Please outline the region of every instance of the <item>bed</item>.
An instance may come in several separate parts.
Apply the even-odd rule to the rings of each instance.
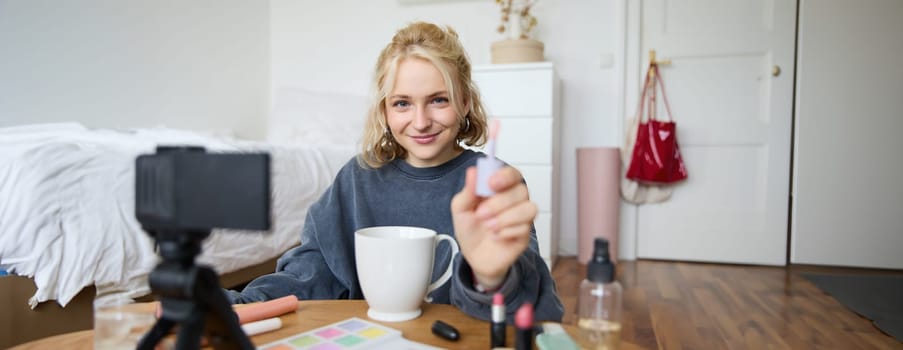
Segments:
[[[157,145],[199,145],[212,152],[267,152],[271,154],[272,228],[266,233],[216,229],[205,241],[198,262],[212,266],[220,275],[224,287],[236,287],[274,269],[276,258],[288,249],[300,243],[300,235],[307,209],[331,183],[338,170],[356,151],[354,135],[358,135],[365,109],[361,98],[295,89],[282,89],[278,93],[266,140],[252,141],[206,132],[159,127],[124,129],[89,128],[77,123],[35,124],[0,128],[0,268],[11,274],[0,278],[0,302],[4,311],[0,317],[0,348],[58,333],[92,328],[91,303],[96,295],[121,294],[138,299],[149,299],[148,274],[158,262],[151,237],[142,231],[134,215],[134,158],[140,154],[152,153]],[[344,108],[329,108],[330,104],[340,100]],[[335,113],[346,115],[336,120]]]

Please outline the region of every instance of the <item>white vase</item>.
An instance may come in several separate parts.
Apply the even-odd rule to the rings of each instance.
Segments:
[[[520,39],[523,29],[521,25],[522,19],[520,15],[512,13],[509,17],[507,25],[507,34],[508,38],[513,40]],[[511,11],[514,12],[520,12],[518,11]]]

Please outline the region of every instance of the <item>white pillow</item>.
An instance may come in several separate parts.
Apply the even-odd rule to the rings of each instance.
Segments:
[[[280,88],[276,91],[274,107],[268,123],[267,141],[279,145],[299,145],[316,146],[339,145],[357,145],[361,137],[368,107],[368,98],[358,95],[316,91],[300,88]]]

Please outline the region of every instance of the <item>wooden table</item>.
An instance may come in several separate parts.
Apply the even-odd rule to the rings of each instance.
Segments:
[[[371,320],[366,316],[367,304],[362,300],[317,300],[315,301],[300,301],[297,312],[281,316],[283,327],[278,330],[254,336],[250,339],[256,345],[261,345],[350,318],[356,317],[374,322],[400,331],[406,339],[448,349],[488,349],[490,344],[489,323],[466,315],[454,306],[441,304],[423,304],[423,315],[413,320],[402,322],[384,322]],[[13,348],[17,350],[65,348],[70,349],[93,349],[93,330],[85,330],[36,340]],[[461,336],[458,341],[450,341],[433,335],[430,330],[431,326],[437,320],[441,320],[457,328]],[[508,327],[507,345],[513,348],[513,327]],[[576,333],[576,327],[569,325],[562,325],[573,337]],[[622,349],[637,349],[631,344],[622,344]]]

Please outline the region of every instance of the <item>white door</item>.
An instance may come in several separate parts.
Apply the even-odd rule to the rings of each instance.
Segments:
[[[796,7],[795,1],[732,0],[685,1],[645,0],[642,6],[641,51],[648,62],[646,52],[655,48],[659,59],[671,59],[671,65],[660,66],[678,129],[678,141],[689,172],[688,180],[676,188],[671,199],[665,203],[640,206],[637,210],[637,256],[641,258],[778,265],[786,264],[790,167]]]

